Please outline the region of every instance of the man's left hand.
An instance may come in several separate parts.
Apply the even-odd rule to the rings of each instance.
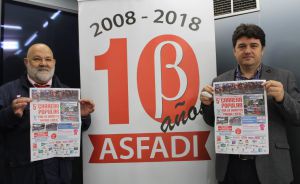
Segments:
[[[278,81],[272,80],[268,80],[270,81],[267,81],[262,84],[265,88],[266,89],[267,95],[272,96],[275,100],[277,102],[282,102],[284,98],[284,89],[282,83]]]
[[[80,100],[81,110],[81,116],[87,116],[94,111],[95,105],[91,100],[86,99],[82,99]]]

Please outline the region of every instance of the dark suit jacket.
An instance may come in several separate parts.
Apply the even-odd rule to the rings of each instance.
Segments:
[[[279,81],[283,84],[285,92],[283,103],[277,103],[272,97],[268,97],[267,101],[268,103],[269,133],[269,155],[260,155],[256,157],[256,168],[259,179],[262,184],[288,184],[293,180],[293,176],[290,155],[289,146],[287,138],[286,127],[288,124],[298,126],[300,126],[300,93],[297,87],[295,78],[293,74],[286,70],[277,69],[264,65],[263,64],[262,70],[261,79]],[[223,181],[225,177],[230,155],[226,154],[216,154],[216,177],[218,181]],[[209,106],[202,105],[203,117],[206,123],[212,126],[214,125],[214,114],[213,105]],[[228,81],[234,81],[235,70],[231,70],[222,74],[213,80],[213,82]]]
[[[24,97],[29,97],[29,88],[33,87],[27,79],[27,75],[23,75],[18,79],[5,84],[0,87],[0,129],[3,134],[4,142],[5,161],[7,166],[6,170],[10,172],[6,174],[11,178],[12,182],[17,179],[22,180],[26,172],[32,169],[37,164],[42,163],[43,167],[43,172],[48,183],[62,183],[62,179],[66,183],[71,183],[72,165],[70,158],[53,158],[40,161],[30,162],[30,126],[29,105],[25,109],[21,119],[14,115],[11,104],[18,94]],[[55,75],[52,79],[52,88],[66,88],[67,86],[60,82],[60,81]],[[82,118],[82,130],[86,130],[91,123],[90,116]],[[26,176],[26,179],[30,177],[34,178],[34,176]],[[24,172],[20,172],[21,169],[25,169]],[[0,173],[1,178],[3,173]],[[23,184],[26,181],[22,181]],[[18,170],[19,172],[14,172]]]

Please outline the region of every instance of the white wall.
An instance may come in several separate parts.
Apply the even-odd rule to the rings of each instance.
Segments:
[[[77,0],[13,0],[16,1],[23,2],[25,3],[37,5],[51,8],[58,9],[70,12],[77,13],[78,9],[77,2]]]

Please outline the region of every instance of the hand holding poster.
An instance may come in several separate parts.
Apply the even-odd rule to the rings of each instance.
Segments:
[[[33,100],[30,104],[30,113],[31,135],[31,161],[40,160],[55,157],[74,157],[80,155],[80,141],[81,129],[80,106],[79,99],[80,93],[79,89],[53,88],[30,88],[30,96]]]
[[[267,154],[269,153],[268,130],[268,123],[266,93],[262,84],[265,80],[251,80],[249,81],[240,81],[216,82],[213,84],[215,92],[214,98],[215,118],[215,143],[216,153],[235,154],[245,154],[252,155]]]

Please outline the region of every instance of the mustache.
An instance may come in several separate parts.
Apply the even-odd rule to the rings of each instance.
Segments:
[[[38,66],[37,71],[50,71],[50,68],[46,67],[39,67]]]

